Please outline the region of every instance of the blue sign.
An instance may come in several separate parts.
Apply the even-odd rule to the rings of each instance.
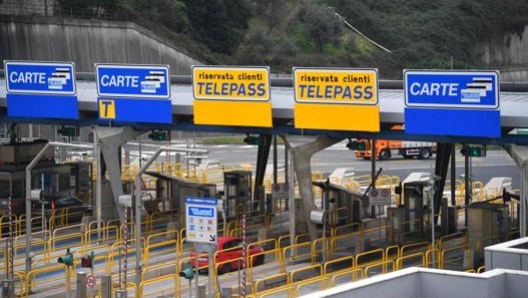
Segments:
[[[217,199],[215,198],[198,198],[186,197],[185,199],[185,203],[190,204],[195,204],[212,205],[217,205]]]
[[[70,63],[37,62],[27,61],[4,61],[4,67],[6,74],[6,82],[7,92],[11,94],[17,93],[34,94],[76,95],[74,64]]]
[[[480,109],[498,109],[499,105],[499,74],[495,71],[474,71],[462,72],[456,71],[436,72],[413,70],[404,71],[405,91],[405,98],[407,107],[436,107],[457,108]]]
[[[114,99],[98,98],[98,108],[99,120],[116,122],[129,123],[142,122],[140,123],[173,124],[171,100],[142,99],[116,98]]]
[[[205,217],[213,218],[216,214],[216,208],[208,207],[188,206],[188,216]]]
[[[419,134],[474,137],[501,137],[499,98],[499,74],[495,71],[441,71],[437,72],[414,70],[404,71],[405,99],[406,103],[405,114],[405,133],[412,134]]]
[[[96,78],[97,92],[100,97],[116,97],[139,98],[164,99],[169,99],[170,93],[169,66],[163,65],[151,65],[139,66],[135,65],[103,64],[96,64]]]

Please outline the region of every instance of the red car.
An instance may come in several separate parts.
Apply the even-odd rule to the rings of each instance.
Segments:
[[[243,242],[241,237],[219,236],[217,242],[217,255],[216,264],[224,263],[218,269],[219,274],[230,272],[239,267],[239,259],[242,258],[242,246]],[[261,246],[255,245],[251,245],[247,252],[248,256],[258,255],[252,258],[253,266],[263,265],[265,255],[260,253],[264,252],[264,250]],[[198,264],[199,268],[203,268],[209,265],[208,254],[201,254],[198,259]],[[196,264],[195,257],[196,253],[192,250],[191,255],[191,264],[194,269]],[[235,249],[231,249],[231,248],[239,247]],[[232,262],[226,262],[232,260]]]

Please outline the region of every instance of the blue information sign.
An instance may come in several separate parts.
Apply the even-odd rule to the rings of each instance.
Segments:
[[[96,80],[98,96],[102,97],[116,97],[139,98],[164,99],[170,99],[170,93],[169,67],[166,65],[132,65],[110,64],[95,64],[97,80]]]
[[[9,117],[36,118],[51,119],[49,118],[66,119],[78,119],[79,117],[75,78],[74,65],[72,62],[46,62],[24,61],[4,61],[4,65],[6,78],[7,100],[7,113]]]
[[[446,72],[434,72],[414,70],[409,70],[404,72],[406,105],[410,107],[442,107],[459,108],[482,109],[497,109],[499,106],[499,77],[498,72],[494,71]]]
[[[438,71],[406,70],[404,76],[405,100],[406,104],[405,113],[405,132],[409,134],[421,134],[478,137],[500,137],[501,133],[500,121],[499,82],[499,74],[495,71]]]
[[[17,93],[34,94],[47,94],[72,95],[76,94],[74,65],[71,63],[37,62],[29,61],[4,61],[4,67],[6,74],[6,82],[7,92],[11,94]]]
[[[216,205],[218,204],[218,200],[215,198],[200,198],[186,197],[185,199],[185,203],[190,204],[197,204],[212,205]]]

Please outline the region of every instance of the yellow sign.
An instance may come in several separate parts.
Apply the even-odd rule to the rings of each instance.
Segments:
[[[206,100],[229,100],[252,101],[270,101],[270,90],[269,67],[229,67],[207,66],[193,66],[193,94],[195,99]]]
[[[215,125],[234,126],[257,127],[272,127],[272,106],[271,102],[230,101],[204,100],[195,100],[193,104],[194,116],[194,123],[202,125]]]
[[[331,103],[361,105],[378,105],[378,76],[377,69],[353,69],[339,68],[335,69],[321,68],[293,68],[294,86],[294,97],[297,103]]]
[[[353,131],[359,131],[380,132],[380,119],[379,106],[359,105],[343,105],[321,104],[316,104],[294,103],[294,124],[296,129],[315,129],[330,130]]]
[[[114,100],[100,99],[99,102],[99,118],[102,119],[107,119],[114,120],[115,118],[115,102]]]

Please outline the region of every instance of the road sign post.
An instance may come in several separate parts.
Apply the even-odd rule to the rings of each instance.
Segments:
[[[216,247],[218,235],[217,234],[217,208],[218,200],[215,198],[195,198],[187,197],[185,200],[187,241],[195,243],[195,272],[197,292],[198,294],[198,286],[199,254],[206,251],[209,255],[209,260],[212,260],[212,252]],[[211,266],[209,266],[209,284],[212,285],[211,274]],[[209,291],[212,292],[212,288],[210,287]]]

